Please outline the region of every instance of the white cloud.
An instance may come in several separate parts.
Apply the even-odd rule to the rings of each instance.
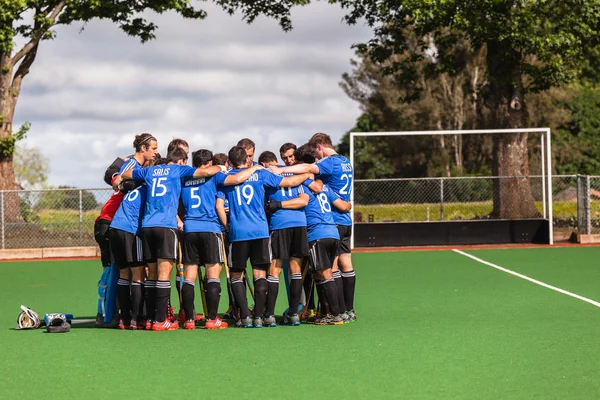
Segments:
[[[211,4],[206,4],[209,15],[205,21],[188,21],[170,13],[153,18],[160,28],[154,41],[141,45],[137,39],[128,37],[107,21],[93,21],[80,33],[81,25],[59,27],[56,41],[43,43],[31,72],[25,81],[17,109],[16,122],[30,121],[32,126],[27,143],[38,147],[51,163],[50,183],[87,187],[105,187],[101,179],[105,168],[116,156],[130,154],[134,135],[143,132],[152,132],[159,139],[159,150],[165,153],[167,143],[174,137],[186,138],[193,149],[201,147],[224,153],[242,137],[249,137],[257,143],[257,154],[266,149],[276,152],[281,144],[287,141],[302,143],[316,131],[328,132],[336,142],[351,127],[359,113],[358,105],[348,99],[338,85],[342,73],[350,70],[349,59],[353,57],[352,44],[370,39],[370,30],[361,26],[348,27],[341,20],[343,13],[337,6],[317,3],[293,12],[294,31],[283,33],[275,21],[261,18],[251,25],[229,16]]]

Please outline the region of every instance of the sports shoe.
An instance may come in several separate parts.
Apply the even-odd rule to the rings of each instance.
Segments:
[[[172,323],[176,323],[177,319],[174,314],[174,308],[171,306],[169,306],[167,310],[167,320],[171,322]]]
[[[276,321],[275,316],[271,315],[272,316],[265,316],[264,319],[264,325],[268,327],[276,327],[277,325]]]
[[[119,323],[118,328],[122,330],[129,330],[130,328],[130,322],[126,322],[121,319]]]
[[[175,330],[179,329],[179,325],[176,323],[172,323],[167,319],[163,322],[154,322],[152,326],[152,330],[155,331],[168,331]]]
[[[342,314],[334,316],[328,314],[326,322],[327,324],[328,325],[343,325],[345,322],[343,318],[342,319]]]
[[[152,330],[153,325],[153,321],[149,320],[147,320],[145,326],[145,330]]]
[[[219,329],[223,329],[228,328],[228,323],[223,321],[217,316],[214,320],[208,319],[205,324],[205,329],[214,330]]]
[[[236,326],[242,328],[252,328],[253,326],[251,317],[247,317],[245,318],[241,318],[236,322]]]
[[[284,320],[283,320],[285,325],[295,326],[299,326],[301,324],[300,321],[300,316],[299,318],[298,314],[291,314],[293,315],[284,314]]]
[[[195,321],[191,320],[186,320],[184,323],[183,328],[187,330],[195,330],[196,328]]]
[[[324,317],[325,319],[325,315],[320,313],[315,313],[315,315],[309,318],[307,318],[306,322],[309,324],[320,324],[320,322]]]
[[[343,323],[349,323],[351,322],[350,319],[348,312],[345,312],[339,315],[343,321]]]
[[[263,321],[262,317],[255,317],[253,320],[253,327],[256,328],[263,328]]]
[[[313,319],[317,316],[317,313],[315,309],[308,309],[306,313],[306,317],[305,318],[306,320]]]
[[[349,312],[348,310],[349,322],[355,322],[357,319],[356,315],[354,311],[355,310],[350,310]]]
[[[145,330],[146,328],[146,321],[142,321],[138,322],[134,320],[133,319],[130,323],[129,329],[132,330]]]
[[[186,314],[184,309],[180,309],[178,313],[177,319],[179,322],[183,322],[187,321]],[[206,317],[202,314],[196,314],[195,322],[200,322]]]

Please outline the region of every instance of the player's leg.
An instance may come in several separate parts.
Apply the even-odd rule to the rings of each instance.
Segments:
[[[311,266],[316,273],[317,285],[321,286],[321,292],[323,296],[327,301],[329,309],[331,314],[324,317],[316,321],[317,324],[335,324],[333,325],[343,324],[344,322],[340,315],[342,312],[338,301],[339,297],[337,290],[337,286],[333,278],[333,274],[332,269],[334,257],[337,252],[338,241],[334,239],[320,239],[309,244],[309,259],[311,262]]]
[[[265,319],[264,322],[267,327],[276,327],[276,322],[274,314],[279,290],[279,277],[282,271],[283,265],[282,260],[278,258],[279,254],[277,249],[273,247],[274,258],[269,268],[267,279],[267,293]]]
[[[117,284],[116,293],[120,311],[120,316],[119,329],[128,329],[131,321],[131,302],[130,297],[131,273],[129,269],[133,262],[134,258],[135,235],[118,229],[112,229],[110,232],[110,245],[113,250],[115,263],[119,269],[119,277]]]
[[[178,247],[178,237],[175,229],[165,228],[155,228],[158,239],[157,255],[158,273],[158,278],[156,286],[156,321],[153,325],[152,329],[157,331],[178,329],[178,325],[167,320],[167,311],[171,289],[171,285],[170,278],[177,255]]]
[[[185,329],[195,329],[195,285],[198,274],[198,267],[200,264],[200,259],[201,243],[199,239],[199,233],[195,232],[190,232],[185,234],[182,249],[182,255],[184,267],[183,286],[181,290],[182,308],[183,311],[179,313]]]
[[[343,226],[342,229],[337,228],[340,232],[340,244],[338,254],[339,254],[337,262],[342,276],[344,300],[345,311],[347,311],[350,321],[356,321],[356,316],[354,310],[354,302],[356,278],[352,263],[350,242],[352,231],[352,226]]]
[[[263,239],[256,239],[251,241],[250,252],[250,259],[253,270],[255,302],[253,324],[254,328],[262,328],[263,324],[263,318],[262,318],[266,301],[268,286],[266,278],[267,276],[267,271],[271,264],[272,259],[271,252],[271,247],[269,238],[265,238]]]
[[[157,254],[156,255],[157,244],[155,228],[142,228],[142,235],[144,259],[147,263],[147,276],[145,284],[146,319],[147,319],[146,329],[151,329],[153,324],[156,319],[156,302],[158,273]]]
[[[231,255],[232,265],[230,270],[231,272],[231,282],[232,292],[236,303],[240,311],[240,318],[238,321],[237,326],[247,328],[252,327],[252,318],[251,318],[246,295],[246,288],[242,279],[250,253],[250,246],[249,241],[242,241],[238,242],[233,242],[231,246]]]
[[[221,264],[224,260],[223,245],[221,235],[214,233],[206,233],[205,235],[203,260],[205,265],[206,273],[206,282],[205,287],[206,299],[208,307],[208,312],[207,321],[205,325],[205,329],[221,329],[226,328],[228,324],[220,320],[217,315],[221,291],[220,276],[222,269]]]
[[[295,315],[299,309],[303,289],[302,270],[302,262],[304,257],[308,255],[308,249],[307,232],[306,227],[296,227],[294,228],[290,228],[288,233],[289,237],[289,246],[288,255],[289,253],[290,281],[290,298],[289,311],[290,315]]]
[[[140,263],[136,266],[131,268],[131,316],[130,329],[135,330],[146,328],[140,322],[143,314],[142,293],[142,285],[145,275],[145,264]]]

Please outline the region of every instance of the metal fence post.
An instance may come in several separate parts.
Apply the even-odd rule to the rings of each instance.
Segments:
[[[443,221],[444,219],[444,180],[442,177],[440,180],[440,220]]]
[[[79,193],[79,245],[82,246],[83,244],[83,214],[82,195],[82,191],[80,188]]]
[[[4,199],[4,191],[0,191],[0,215],[1,233],[1,237],[2,249],[5,249],[5,215],[4,208],[5,210]]]
[[[585,199],[584,197],[585,203],[585,212],[586,230],[586,234],[591,234],[591,199],[590,180],[590,176],[588,175],[586,176],[585,185]]]

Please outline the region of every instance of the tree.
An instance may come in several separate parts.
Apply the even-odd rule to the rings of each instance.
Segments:
[[[49,160],[44,156],[43,156],[38,148],[34,147],[17,146],[14,155],[14,168],[16,181],[23,189],[38,189],[46,183],[49,170]]]
[[[420,50],[432,49],[437,62],[427,71],[431,75],[447,73],[453,76],[460,72],[460,64],[451,51],[459,41],[467,39],[475,50],[486,49],[487,85],[478,91],[490,113],[491,123],[495,128],[521,128],[527,126],[528,112],[525,95],[548,90],[573,80],[585,66],[586,51],[599,43],[600,5],[596,0],[568,0],[557,2],[521,0],[426,0],[404,1],[380,0],[338,0],[342,7],[348,10],[346,21],[352,24],[364,19],[375,28],[374,39],[357,47],[374,62],[386,64],[386,73],[412,86],[411,96],[418,98],[425,90],[415,78],[415,70],[423,57],[423,52],[410,51],[410,41],[406,34],[408,26],[415,32]],[[494,215],[509,219],[535,217],[539,214],[534,204],[528,179],[502,179],[495,187]],[[528,134],[496,134],[493,152],[494,158],[493,173],[502,176],[529,176],[527,145]],[[435,39],[435,49],[430,46],[431,38]]]
[[[25,124],[16,131],[13,131],[13,119],[23,80],[29,72],[36,58],[39,46],[45,40],[51,40],[55,38],[54,26],[80,22],[84,23],[95,19],[108,19],[118,25],[126,34],[139,38],[142,43],[154,38],[157,26],[146,18],[151,12],[158,13],[173,11],[185,18],[196,19],[205,19],[206,12],[191,5],[189,0],[13,0],[0,0],[0,190],[11,190],[15,188],[15,180],[13,160],[16,143],[25,137],[30,124]],[[213,0],[229,13],[240,12],[246,21],[251,22],[258,16],[262,14],[278,19],[283,30],[292,29],[289,14],[291,6],[304,3],[303,0],[290,0],[280,1],[268,0],[259,2],[246,0]],[[18,210],[18,197],[10,195],[6,199],[9,210]],[[26,43],[21,48],[15,49],[15,41],[18,37]],[[5,217],[9,219],[19,219],[18,213],[14,212]]]
[[[36,210],[79,210],[81,205],[82,211],[87,211],[96,208],[98,204],[93,194],[88,191],[74,188],[70,186],[59,186],[57,190],[43,191],[41,196],[35,207]]]

